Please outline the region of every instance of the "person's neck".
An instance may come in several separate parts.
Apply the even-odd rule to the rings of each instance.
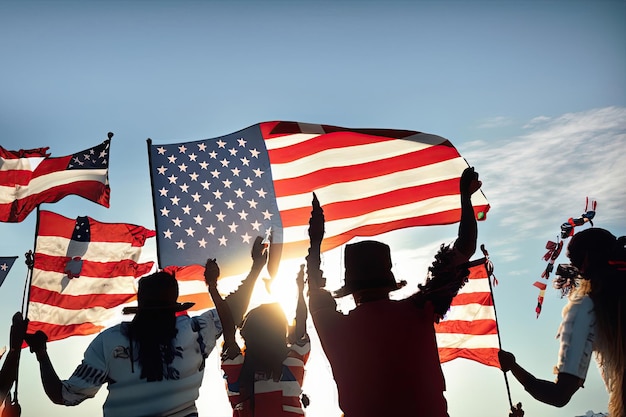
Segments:
[[[355,303],[358,305],[365,303],[370,302],[385,300],[389,299],[389,293],[386,291],[365,291],[358,294],[354,294]]]

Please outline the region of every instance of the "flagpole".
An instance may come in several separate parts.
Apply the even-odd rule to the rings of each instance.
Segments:
[[[488,279],[489,287],[492,299],[497,336],[499,349],[502,349],[498,322],[494,295],[491,281],[492,271],[487,268],[488,275]],[[508,378],[506,372],[503,371],[503,374],[505,382],[508,398],[511,410],[513,410],[513,406]],[[485,248],[484,244],[480,244],[480,248],[483,253],[485,257],[486,261],[485,263],[489,262],[489,256],[488,252]]]
[[[151,188],[153,211],[153,216],[155,227],[158,221],[158,217],[157,209],[154,203],[154,180],[152,172],[152,166],[153,164],[151,151],[152,139],[148,137],[146,141],[147,143],[148,158],[149,166],[149,171]],[[161,259],[159,244],[159,240],[158,235],[156,239],[157,257],[157,269],[159,269],[162,264]]]
[[[24,289],[21,310],[24,318],[26,319],[28,314],[28,308],[30,297],[30,285],[32,281],[32,276],[34,264],[34,255],[33,250],[29,250],[25,255],[26,259],[25,262],[28,268],[27,272],[27,276]],[[36,228],[33,247],[36,249],[36,244],[39,227],[40,207],[39,203],[36,207]]]

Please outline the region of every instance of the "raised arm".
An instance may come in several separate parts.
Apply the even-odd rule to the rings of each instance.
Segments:
[[[0,404],[4,403],[8,393],[17,377],[18,365],[20,357],[22,346],[28,323],[28,320],[24,320],[20,311],[14,314],[12,321],[12,325],[10,331],[10,349],[0,371]]]
[[[454,244],[454,248],[458,250],[466,259],[464,260],[469,260],[476,250],[477,232],[477,224],[475,215],[471,201],[471,197],[474,192],[478,191],[481,186],[478,176],[473,167],[468,167],[463,171],[460,180],[461,216],[458,233],[458,237]]]
[[[321,262],[321,245],[324,234],[325,222],[323,210],[316,195],[313,193],[312,208],[308,233],[309,233],[310,245],[306,259],[309,294],[309,305],[312,317],[315,322],[321,320],[324,314],[342,314],[336,311],[336,302],[330,293],[324,289],[325,285],[325,279],[320,268]]]
[[[325,281],[320,267],[321,263],[321,245],[325,231],[325,222],[323,210],[315,193],[313,193],[312,208],[308,231],[309,235],[310,245],[306,258],[307,266],[307,275],[310,289],[319,289],[325,287]]]
[[[304,298],[304,271],[305,265],[301,265],[296,280],[298,291],[298,297],[296,309],[295,325],[290,330],[289,339],[290,343],[297,343],[304,339],[307,339],[306,322],[308,313],[306,304]]]
[[[43,331],[38,331],[33,334],[26,334],[25,339],[31,350],[35,354],[40,366],[40,374],[45,393],[54,404],[63,404],[62,389],[62,382],[58,376],[52,364],[47,351],[47,336]]]
[[[248,308],[249,302],[257,279],[267,261],[268,256],[268,252],[266,247],[263,243],[262,237],[258,236],[253,244],[251,255],[253,261],[251,269],[248,275],[234,292],[228,295],[225,300],[231,312],[235,325],[240,326],[243,320],[244,315]]]
[[[452,248],[442,245],[429,269],[429,276],[425,284],[418,285],[420,291],[412,296],[413,300],[421,306],[428,300],[432,303],[436,314],[435,318],[437,322],[446,314],[454,297],[467,280],[468,271],[467,263],[476,250],[477,230],[477,224],[471,200],[471,195],[480,188],[481,184],[477,173],[470,167],[463,170],[460,180],[461,216],[457,238]]]
[[[231,359],[235,357],[241,352],[235,338],[235,323],[229,305],[221,296],[217,288],[217,280],[220,274],[220,269],[215,259],[208,259],[205,268],[205,281],[208,286],[208,290],[218,313],[222,325],[224,341],[224,345],[222,355]]]

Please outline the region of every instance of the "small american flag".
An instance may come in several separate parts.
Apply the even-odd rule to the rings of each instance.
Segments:
[[[74,335],[85,335],[100,332],[115,316],[117,307],[134,299],[136,295],[136,279],[150,272],[154,262],[138,263],[145,240],[155,235],[154,231],[137,225],[122,223],[103,223],[87,216],[70,219],[50,211],[40,210],[39,215],[32,278],[28,303],[29,334],[42,329],[50,340],[58,340]]]
[[[10,257],[0,257],[0,286],[3,283],[10,270],[14,263],[17,258],[17,256],[14,256]]]
[[[64,157],[50,157],[47,147],[29,150],[10,151],[0,147],[0,222],[22,222],[40,203],[54,203],[69,195],[77,195],[109,208],[110,189],[108,179],[108,169],[110,140],[106,140],[99,145]]]
[[[471,262],[469,280],[459,291],[452,301],[450,309],[443,320],[435,325],[438,349],[441,364],[457,358],[470,359],[489,366],[499,367],[499,362],[497,354],[500,347],[495,310],[490,282],[491,276],[488,267],[490,262],[485,257]]]
[[[305,256],[309,243],[307,231],[313,191],[325,208],[326,234],[321,250],[330,250],[347,242],[355,236],[373,236],[400,228],[454,223],[460,220],[459,177],[468,164],[449,141],[438,136],[406,130],[350,129],[333,126],[274,121],[261,123],[221,137],[174,144],[148,144],[156,223],[158,260],[161,267],[203,265],[210,256],[219,260],[223,276],[245,273],[250,265],[250,249],[256,235],[273,239],[272,247],[285,259]],[[490,206],[483,194],[476,193],[473,202],[477,217],[483,220]]]

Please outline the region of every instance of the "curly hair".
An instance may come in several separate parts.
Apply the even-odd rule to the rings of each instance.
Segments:
[[[437,322],[445,315],[450,306],[452,300],[468,280],[469,273],[468,264],[457,265],[454,258],[455,252],[451,246],[442,244],[433,262],[429,267],[426,282],[418,285],[420,292],[433,303],[435,313],[437,314]]]

